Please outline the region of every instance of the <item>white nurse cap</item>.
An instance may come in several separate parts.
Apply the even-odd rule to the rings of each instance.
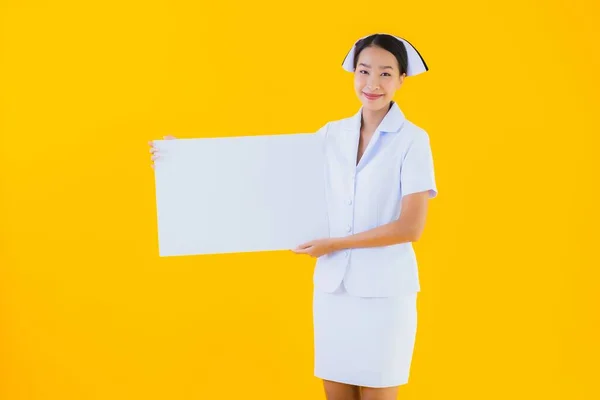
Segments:
[[[414,46],[406,40],[402,38],[391,35],[387,35],[393,37],[403,43],[406,49],[408,58],[406,76],[413,76],[428,71],[428,68],[424,60]],[[346,56],[342,64],[343,69],[349,72],[354,72],[354,57],[356,46],[360,40],[364,39],[372,35],[369,35],[357,40],[354,44],[352,48]]]

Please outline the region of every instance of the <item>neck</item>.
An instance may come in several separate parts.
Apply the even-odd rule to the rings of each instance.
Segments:
[[[391,101],[389,105],[378,110],[372,110],[363,108],[362,115],[362,129],[368,132],[373,132],[379,125],[386,115],[390,109],[392,105]]]

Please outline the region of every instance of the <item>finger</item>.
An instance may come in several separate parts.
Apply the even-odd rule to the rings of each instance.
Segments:
[[[161,158],[157,155],[153,155],[152,157],[151,155],[151,160],[154,161],[158,159],[159,158]]]
[[[169,135],[162,137],[166,140],[171,140],[176,139],[176,137]]]

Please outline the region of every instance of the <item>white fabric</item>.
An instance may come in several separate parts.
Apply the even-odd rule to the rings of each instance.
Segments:
[[[400,216],[402,197],[415,192],[428,191],[430,197],[435,197],[437,193],[432,155],[428,135],[425,131],[407,120],[395,102],[373,135],[357,166],[356,161],[359,140],[362,109],[352,117],[328,123],[317,133],[324,137],[326,166],[325,170],[328,224],[330,237],[337,237],[359,233],[393,221]],[[315,287],[322,291],[331,292],[337,289],[343,279],[349,293],[356,296],[375,297],[395,296],[404,293],[420,291],[417,263],[412,242],[381,247],[361,248],[334,252],[317,259],[314,275]]]
[[[407,73],[406,71],[407,76],[413,76],[428,71],[428,67],[414,46],[405,39],[396,36],[390,35],[403,43],[406,49],[408,58]],[[354,72],[354,53],[355,55],[356,43],[368,36],[365,36],[355,42],[351,49],[346,56],[342,64],[343,69],[349,72]]]
[[[319,378],[342,383],[367,387],[386,387],[402,385],[408,383],[417,329],[417,293],[410,293],[400,296],[381,298],[369,298],[350,296],[341,285],[339,290],[333,293],[326,293],[315,289],[313,299],[314,323],[314,375]]]

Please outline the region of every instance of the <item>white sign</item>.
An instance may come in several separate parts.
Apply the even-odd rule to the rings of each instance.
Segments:
[[[156,197],[160,256],[171,256],[262,251],[290,250],[304,242],[328,236],[325,193],[323,138],[315,134],[286,134],[221,138],[158,140],[154,142],[160,156],[155,166]]]

